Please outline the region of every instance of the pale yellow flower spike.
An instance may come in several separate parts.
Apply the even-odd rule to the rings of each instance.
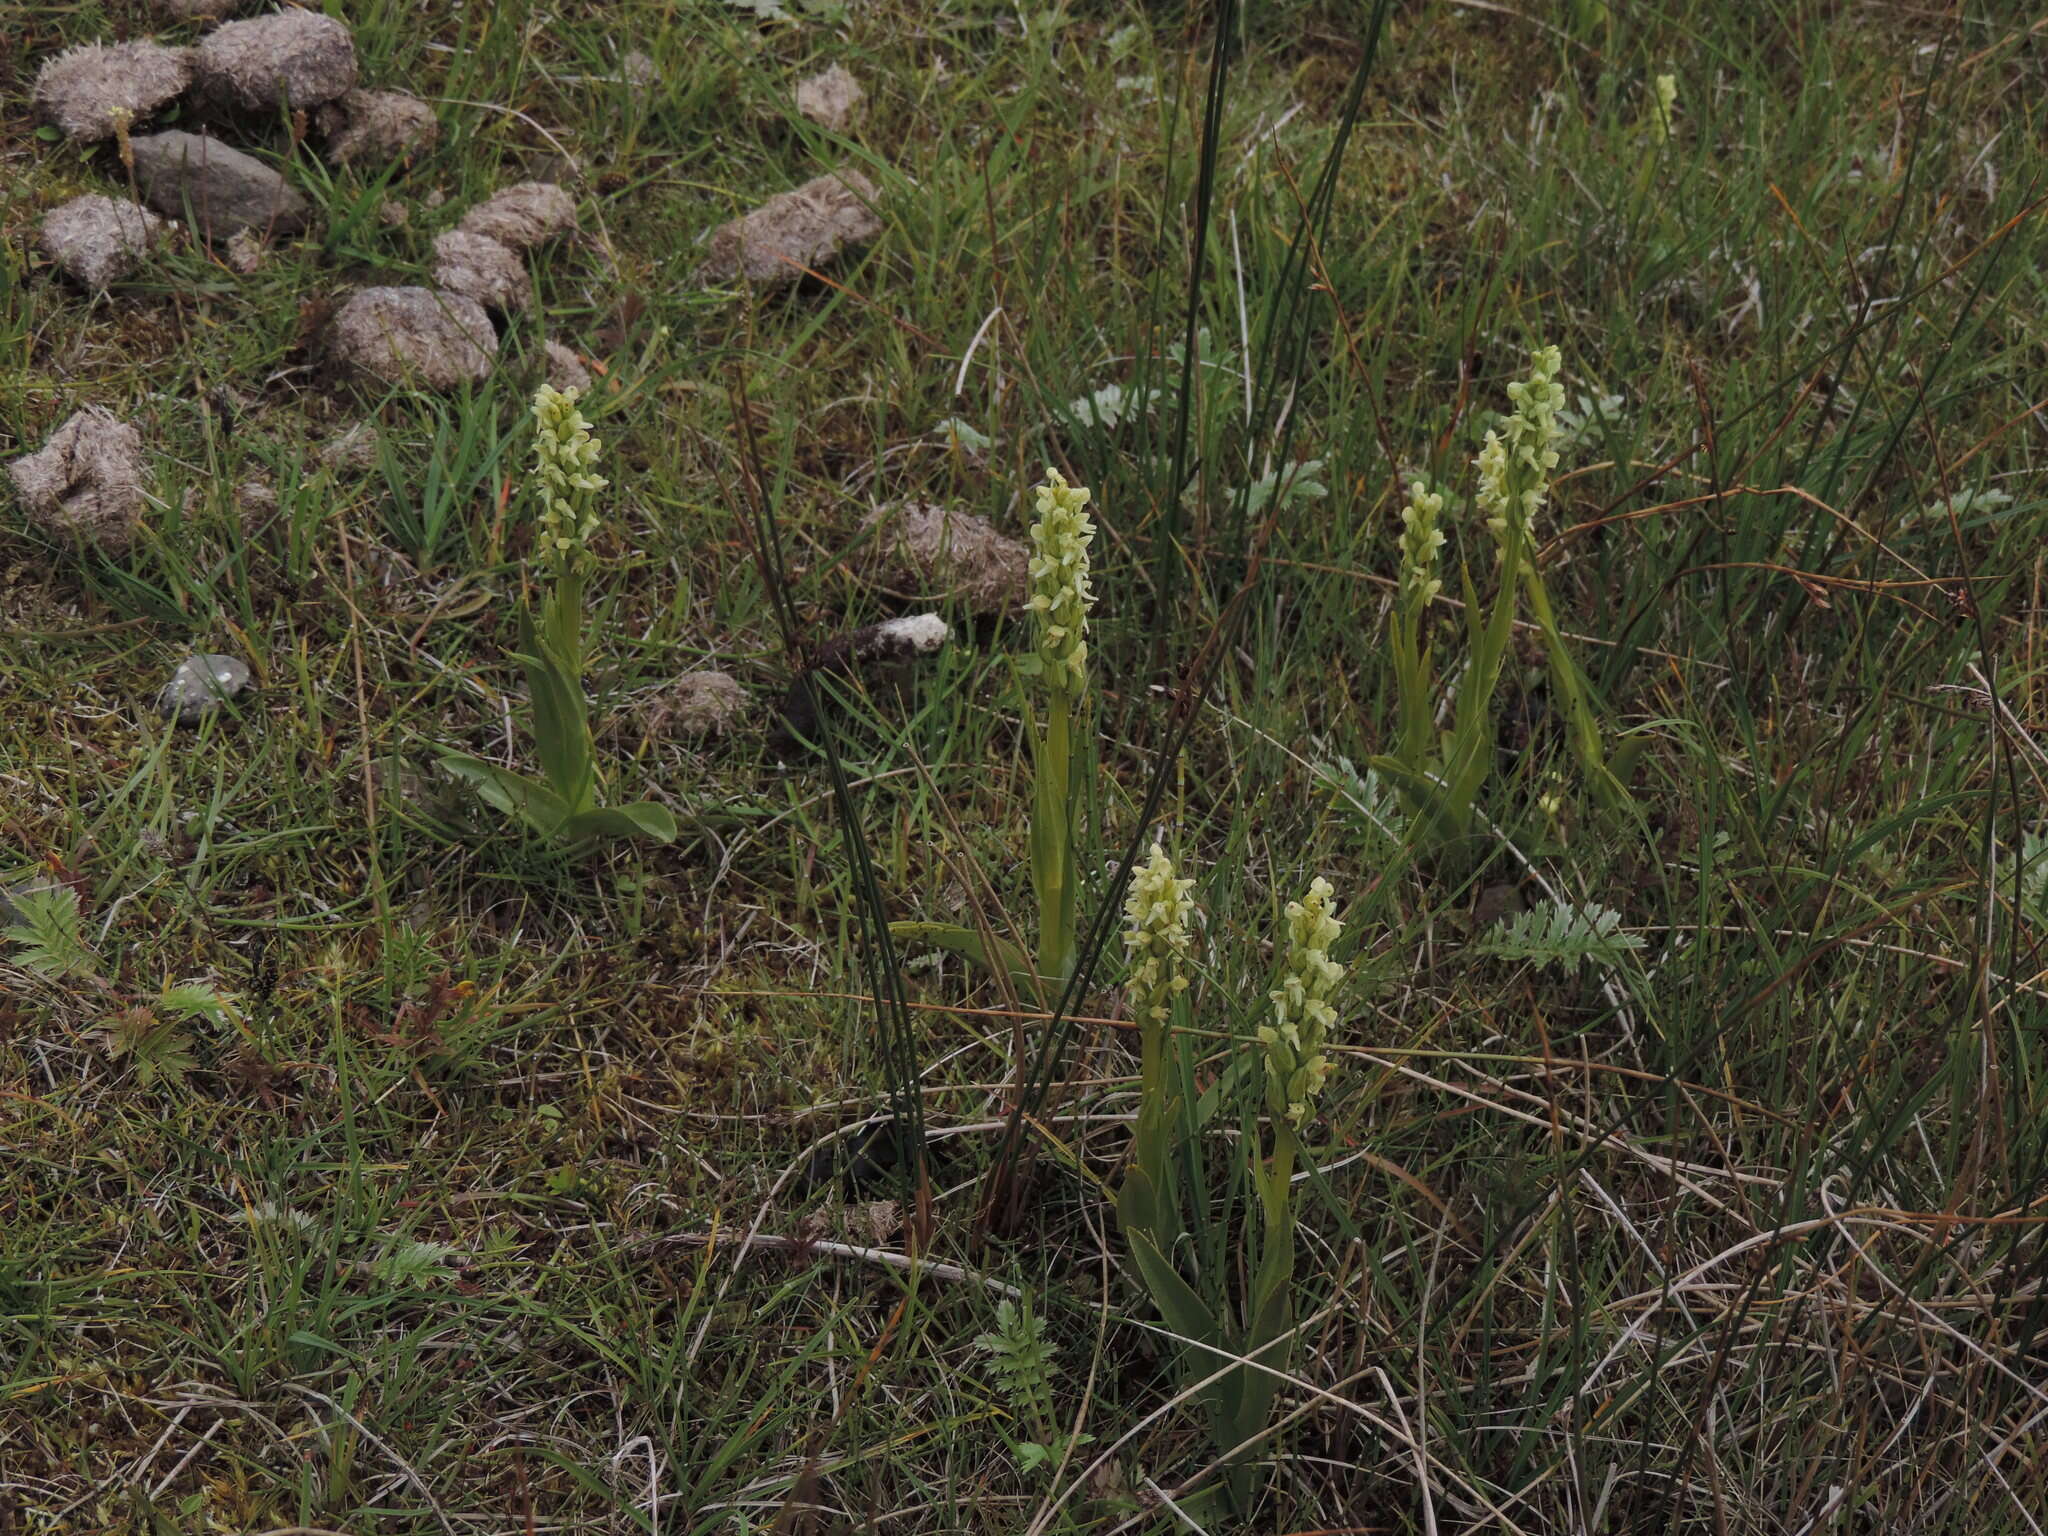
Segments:
[[[559,391],[544,383],[536,393],[532,407],[535,429],[533,476],[541,499],[542,546],[558,564],[572,565],[582,554],[600,522],[591,499],[609,483],[593,471],[603,449],[577,407],[578,391]]]
[[[1176,877],[1173,863],[1156,841],[1147,863],[1134,874],[1125,903],[1127,926],[1124,943],[1133,963],[1126,990],[1134,1016],[1140,1023],[1159,1024],[1166,1022],[1175,996],[1189,986],[1183,971],[1192,941],[1193,879]]]
[[[1085,511],[1092,494],[1086,487],[1070,486],[1057,470],[1047,469],[1048,480],[1036,490],[1037,519],[1029,530],[1033,549],[1028,568],[1030,592],[1026,605],[1038,624],[1037,652],[1046,686],[1074,695],[1085,691],[1088,613],[1094,599],[1089,579],[1089,547],[1096,530]]]

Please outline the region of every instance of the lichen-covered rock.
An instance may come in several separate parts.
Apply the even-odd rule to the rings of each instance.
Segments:
[[[93,143],[114,136],[118,124],[132,127],[181,94],[194,79],[194,50],[140,42],[79,46],[49,59],[39,71],[32,97],[38,114],[72,140]]]
[[[795,98],[798,112],[835,134],[844,132],[856,122],[865,104],[866,92],[855,77],[842,66],[836,65],[801,82],[797,88]]]
[[[157,216],[133,203],[94,194],[78,197],[49,212],[40,226],[38,247],[67,275],[92,290],[104,289],[135,272],[164,226]]]
[[[325,153],[334,164],[381,164],[396,160],[408,161],[437,144],[441,126],[430,104],[405,92],[356,89],[318,109],[314,120],[326,140]]]
[[[655,702],[649,716],[649,728],[657,732],[671,728],[689,735],[716,735],[731,729],[745,714],[750,697],[746,688],[725,671],[709,669],[685,674]]]
[[[529,308],[533,297],[531,281],[524,260],[510,248],[491,238],[456,228],[441,235],[434,241],[435,281],[441,289],[476,300],[487,307],[509,314]]]
[[[191,217],[199,234],[209,242],[224,241],[247,229],[261,236],[289,236],[305,229],[311,205],[279,172],[209,136],[173,130],[131,140],[136,176],[145,200],[160,213],[176,218]]]
[[[877,556],[880,577],[887,585],[920,595],[951,597],[979,616],[996,617],[1015,615],[1027,598],[1029,551],[1021,541],[1005,536],[976,514],[916,503],[880,508],[866,520]]]
[[[194,724],[250,685],[253,676],[246,663],[233,656],[200,652],[181,662],[157,696],[157,708],[165,717],[181,724]]]
[[[334,360],[344,368],[380,384],[412,384],[438,391],[452,391],[467,383],[482,383],[497,363],[498,339],[482,306],[467,296],[415,287],[375,287],[358,291],[335,316],[329,331],[329,347]]]
[[[356,84],[357,62],[351,31],[344,23],[314,10],[291,8],[269,15],[223,24],[205,38],[197,49],[196,70],[201,88],[210,99],[232,107],[259,112],[310,109],[345,96]]]
[[[760,288],[774,288],[795,283],[807,269],[823,268],[847,249],[872,240],[884,227],[870,206],[877,194],[871,183],[858,171],[845,170],[815,178],[792,191],[771,198],[758,209],[713,231],[698,279],[707,284],[743,280]]]
[[[113,555],[123,553],[131,544],[143,514],[143,448],[140,432],[101,407],[86,407],[61,424],[37,453],[17,458],[6,467],[21,504],[31,521],[59,538],[87,543]]]
[[[555,183],[534,181],[516,184],[466,212],[458,227],[465,232],[490,238],[516,251],[522,251],[576,227],[576,205],[568,193]]]
[[[546,381],[551,387],[559,391],[575,390],[581,392],[589,389],[593,381],[591,372],[573,350],[558,342],[550,340],[545,343]]]

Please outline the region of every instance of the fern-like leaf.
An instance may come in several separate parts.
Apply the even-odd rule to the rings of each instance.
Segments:
[[[1576,974],[1585,961],[1613,968],[1629,953],[1645,946],[1642,936],[1622,931],[1620,913],[1596,904],[1547,901],[1526,910],[1478,941],[1477,952],[1512,960],[1526,960]]]
[[[19,921],[6,931],[6,938],[22,947],[13,958],[18,965],[52,979],[94,976],[99,972],[99,960],[83,939],[77,895],[69,886],[60,885],[17,893],[8,899]]]

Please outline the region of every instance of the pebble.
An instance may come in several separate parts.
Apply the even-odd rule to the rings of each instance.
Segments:
[[[587,391],[593,383],[591,372],[573,350],[558,342],[551,340],[545,342],[546,382],[557,391]]]
[[[239,659],[229,655],[200,653],[181,662],[158,695],[157,706],[162,716],[181,724],[193,724],[248,687],[251,681],[251,669]]]
[[[418,287],[369,287],[354,294],[336,315],[328,332],[331,354],[342,367],[381,384],[413,384],[444,392],[487,379],[498,359],[498,339],[482,306],[472,298]]]
[[[915,589],[919,594],[950,597],[971,612],[986,617],[1006,617],[1018,613],[1027,598],[1029,551],[1023,542],[999,533],[987,520],[975,514],[918,503],[907,503],[879,509],[865,521],[879,555],[883,583],[898,589]]]
[[[130,202],[91,193],[68,201],[45,216],[40,228],[38,246],[67,275],[92,290],[103,290],[137,271],[164,227],[155,214]]]
[[[848,249],[870,242],[884,227],[871,208],[876,190],[863,174],[850,169],[818,177],[792,191],[771,198],[759,208],[716,229],[709,239],[707,258],[697,273],[699,283],[714,284],[741,279],[762,289],[793,285],[807,270],[827,265]]]
[[[749,699],[748,690],[723,670],[707,669],[683,675],[653,709],[649,725],[656,730],[671,725],[685,733],[695,735],[717,735],[731,728],[745,713]]]
[[[55,431],[38,452],[12,460],[6,469],[29,520],[67,542],[76,540],[115,555],[127,551],[140,525],[144,506],[142,483],[143,449],[139,431],[101,407],[90,406],[74,414]]]
[[[557,184],[537,181],[516,184],[466,212],[458,227],[466,233],[488,237],[513,250],[522,251],[576,227],[575,201]]]
[[[291,8],[270,15],[225,23],[208,35],[197,48],[196,72],[201,89],[214,101],[247,111],[272,113],[282,110],[308,110],[343,97],[355,87],[358,61],[348,25],[314,10]]]
[[[326,140],[326,157],[335,164],[407,162],[433,148],[439,139],[440,124],[430,104],[406,92],[356,89],[319,109],[314,120]]]
[[[436,259],[434,278],[440,288],[472,299],[489,308],[510,314],[530,308],[533,296],[531,280],[523,259],[513,250],[494,239],[457,228],[438,235],[433,246]]]
[[[38,73],[32,97],[37,114],[74,141],[90,143],[113,137],[120,125],[132,126],[181,95],[194,77],[194,50],[137,42],[88,45],[70,49],[48,60]]]
[[[797,88],[795,96],[798,111],[805,117],[834,133],[843,133],[856,122],[866,103],[866,92],[854,75],[842,66],[836,65],[801,82]]]

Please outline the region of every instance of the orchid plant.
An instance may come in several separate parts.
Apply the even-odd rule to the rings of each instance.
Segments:
[[[577,393],[543,385],[532,402],[535,431],[531,488],[537,502],[537,564],[545,588],[537,613],[522,611],[518,660],[526,675],[533,712],[535,747],[545,777],[537,779],[470,755],[444,751],[443,760],[450,772],[473,785],[484,802],[521,821],[543,838],[579,846],[600,838],[644,837],[669,843],[678,832],[672,812],[656,802],[604,806],[583,681],[585,583],[594,558],[590,544],[600,524],[596,498],[609,484],[595,471],[603,449],[579,410]]]

